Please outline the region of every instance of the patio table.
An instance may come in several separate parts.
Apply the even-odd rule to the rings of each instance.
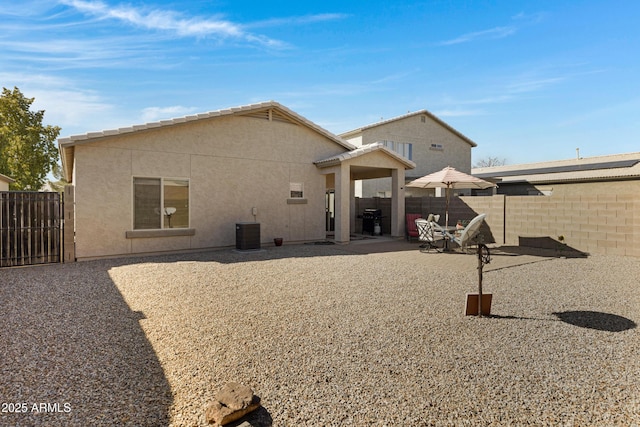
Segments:
[[[440,226],[441,230],[445,232],[444,237],[444,244],[443,251],[445,252],[449,252],[450,250],[449,245],[450,237],[451,233],[454,233],[457,229],[455,225],[451,226]]]

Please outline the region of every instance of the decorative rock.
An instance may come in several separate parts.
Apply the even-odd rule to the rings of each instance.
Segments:
[[[260,398],[254,394],[252,389],[239,383],[228,383],[219,391],[214,396],[214,401],[208,405],[205,411],[206,420],[210,425],[215,423],[221,426],[228,424],[239,419],[260,407]]]

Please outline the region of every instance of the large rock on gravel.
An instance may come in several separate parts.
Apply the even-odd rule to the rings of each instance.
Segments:
[[[228,383],[214,395],[214,400],[207,407],[205,411],[206,421],[211,424],[225,425],[237,420],[260,407],[260,398],[254,394],[252,389],[244,385],[237,383]]]

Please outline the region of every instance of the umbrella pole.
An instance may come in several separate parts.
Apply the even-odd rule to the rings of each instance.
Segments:
[[[446,188],[445,207],[445,231],[448,227],[449,215],[449,209],[450,191],[450,187],[448,183]]]
[[[482,292],[483,270],[483,261],[482,246],[479,243],[477,253],[478,251],[478,283],[479,287],[478,292],[478,317],[482,317],[482,297],[483,293]]]

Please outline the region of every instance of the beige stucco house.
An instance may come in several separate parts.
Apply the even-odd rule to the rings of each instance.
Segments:
[[[9,191],[9,187],[11,183],[16,182],[11,178],[2,174],[0,174],[0,191]]]
[[[236,237],[236,223],[259,222],[261,242],[266,245],[281,236],[286,243],[322,240],[326,238],[326,201],[328,192],[335,194],[335,242],[348,244],[355,221],[354,182],[358,179],[392,177],[394,206],[391,235],[404,235],[404,194],[405,170],[415,167],[414,163],[380,144],[358,148],[278,103],[271,101],[131,127],[60,138],[59,145],[66,179],[71,183],[74,194],[75,255],[77,259],[234,246]]]
[[[471,149],[476,146],[474,142],[425,109],[415,112],[385,120],[343,133],[338,136],[358,147],[377,142],[404,156],[415,163],[416,167],[407,174],[405,178],[409,181],[439,170],[449,165],[460,171],[471,173]],[[391,183],[388,178],[364,181],[357,186],[356,194],[360,197],[390,197]],[[420,196],[433,195],[435,190],[406,188],[406,196]]]

